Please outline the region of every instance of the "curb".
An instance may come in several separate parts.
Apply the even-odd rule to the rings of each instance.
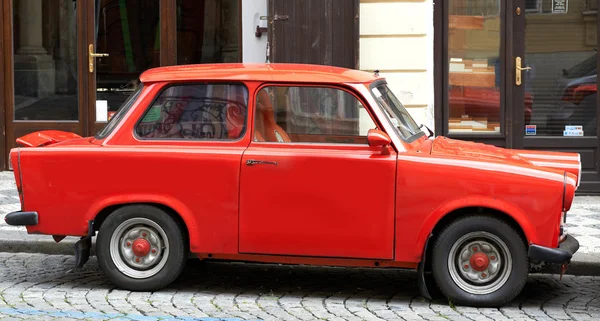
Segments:
[[[17,253],[32,253],[54,255],[74,255],[74,244],[81,238],[77,237],[66,237],[57,244],[51,236],[47,235],[39,235],[27,234],[27,232],[13,231],[2,231],[0,234],[0,252]],[[95,239],[92,239],[92,248],[90,252],[90,256],[95,256]]]
[[[57,244],[50,235],[34,235],[19,231],[2,231],[0,234],[0,252],[17,253],[25,253],[55,255],[74,255],[74,244],[80,239],[77,237],[67,237]],[[575,253],[567,270],[563,275],[584,276],[600,276],[600,253],[580,253]],[[553,274],[560,275],[560,265],[552,265],[545,266],[541,271],[532,274]],[[93,238],[90,256],[95,256],[95,238]]]

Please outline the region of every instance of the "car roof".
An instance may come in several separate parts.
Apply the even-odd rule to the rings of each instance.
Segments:
[[[194,64],[158,67],[147,70],[140,75],[140,82],[147,83],[165,81],[203,81],[207,80],[252,81],[276,81],[281,82],[285,81],[304,82],[337,83],[366,83],[383,78],[372,73],[357,70],[325,65],[281,63],[217,63],[213,64]]]

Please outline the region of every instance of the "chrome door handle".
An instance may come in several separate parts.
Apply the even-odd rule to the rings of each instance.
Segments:
[[[254,160],[250,159],[246,161],[246,165],[250,166],[255,165],[264,164],[273,165],[277,166],[277,162],[273,161],[268,161]]]

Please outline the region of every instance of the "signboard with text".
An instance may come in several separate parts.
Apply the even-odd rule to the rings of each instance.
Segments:
[[[560,13],[562,14],[567,13],[568,9],[568,0],[553,0],[552,3],[552,13]]]

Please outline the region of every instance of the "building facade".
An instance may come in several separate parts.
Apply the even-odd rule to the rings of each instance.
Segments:
[[[92,135],[103,126],[137,84],[137,76],[147,68],[176,64],[222,62],[295,62],[334,65],[370,71],[379,70],[416,120],[434,129],[436,134],[509,148],[544,149],[580,152],[584,169],[581,193],[600,193],[600,144],[598,126],[600,99],[597,94],[598,44],[598,0],[136,0],[0,0],[0,124],[4,125],[0,148],[0,167],[7,168],[6,156],[16,137],[40,129],[57,129]]]

